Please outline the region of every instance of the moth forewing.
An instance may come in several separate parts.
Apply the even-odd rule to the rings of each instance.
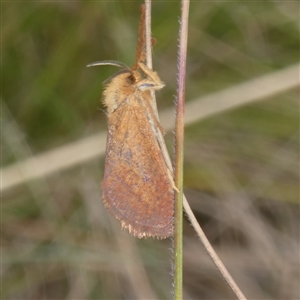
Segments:
[[[147,106],[149,91],[140,91],[137,86],[143,79],[138,77],[136,82],[129,82],[126,74],[120,74],[108,84],[104,93],[108,111],[112,111],[108,115],[108,134],[104,176],[102,183],[103,201],[108,210],[122,223],[122,227],[127,228],[131,234],[140,238],[149,236],[161,238],[166,238],[173,234],[173,205],[174,193],[165,162],[156,138],[153,128],[157,121],[152,122],[154,114],[149,111],[150,106]],[[114,107],[113,111],[110,106]]]
[[[169,179],[166,174],[159,148],[150,144],[153,139],[140,130],[130,132],[133,134],[127,135],[128,131],[120,131],[116,136],[116,131],[110,128],[109,133],[107,148],[104,177],[102,183],[103,202],[109,211],[122,223],[122,227],[128,228],[131,234],[140,238],[149,236],[161,238],[167,238],[173,234],[173,191]],[[121,152],[116,148],[120,140],[123,140],[123,148]],[[146,155],[147,159],[140,162],[140,155]],[[132,114],[129,112],[124,121],[124,124]],[[136,143],[132,144],[131,140],[136,137]],[[140,142],[144,143],[142,150],[140,147]],[[149,157],[149,151],[153,154]]]

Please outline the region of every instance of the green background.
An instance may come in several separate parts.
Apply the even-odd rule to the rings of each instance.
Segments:
[[[185,193],[199,221],[234,278],[249,299],[297,299],[299,295],[298,283],[299,193],[299,90],[293,89],[252,104],[202,120],[186,127],[185,158]],[[117,70],[113,67],[86,68],[86,64],[99,60],[116,60],[133,65],[137,38],[140,1],[38,1],[24,2],[1,1],[1,21],[2,55],[1,60],[2,168],[14,163],[106,130],[106,120],[100,100],[103,89],[102,82]],[[108,215],[102,204],[99,183],[102,177],[104,156],[72,168],[13,188],[2,192],[2,299],[171,299],[171,241],[136,240],[120,229],[119,224]],[[254,2],[246,1],[192,1],[190,7],[186,94],[186,101],[192,101],[197,98],[282,69],[299,62],[299,2],[269,1]],[[167,86],[157,94],[159,110],[173,107],[176,93],[177,49],[180,9],[179,1],[154,1],[152,11],[152,34],[158,40],[153,50],[154,68]],[[185,299],[235,299],[207,256],[187,221],[184,230],[184,287]],[[168,132],[166,138],[171,154],[173,150],[172,133]]]

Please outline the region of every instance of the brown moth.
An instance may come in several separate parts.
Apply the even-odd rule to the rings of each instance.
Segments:
[[[87,66],[106,65],[112,65],[122,68],[119,72],[108,79],[103,95],[103,102],[106,107],[108,128],[104,176],[101,184],[103,203],[113,216],[121,222],[123,228],[127,228],[131,234],[139,238],[148,237],[166,238],[173,235],[174,195],[174,183],[170,172],[166,164],[155,134],[161,127],[151,107],[151,90],[160,90],[164,86],[157,74],[146,66],[143,62],[145,57],[144,50],[144,11],[142,6],[142,14],[139,35],[139,44],[137,50],[137,61],[131,69],[122,63],[114,61],[102,61],[94,63]]]

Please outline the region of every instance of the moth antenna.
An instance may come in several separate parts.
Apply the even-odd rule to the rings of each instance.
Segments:
[[[111,65],[119,67],[125,69],[130,69],[127,65],[121,62],[112,60],[105,60],[103,61],[99,61],[88,64],[86,67],[90,67],[104,65]]]

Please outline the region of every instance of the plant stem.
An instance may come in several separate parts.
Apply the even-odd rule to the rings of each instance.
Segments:
[[[175,183],[180,192],[175,194],[175,223],[174,252],[175,257],[174,258],[174,297],[176,300],[182,299],[182,287],[183,279],[182,274],[183,250],[182,252],[183,244],[183,167],[184,141],[184,115],[185,93],[186,64],[187,48],[188,26],[189,5],[189,1],[185,0],[182,0],[181,5],[181,20],[180,25],[179,48],[178,73],[178,94],[176,106],[175,144]]]

